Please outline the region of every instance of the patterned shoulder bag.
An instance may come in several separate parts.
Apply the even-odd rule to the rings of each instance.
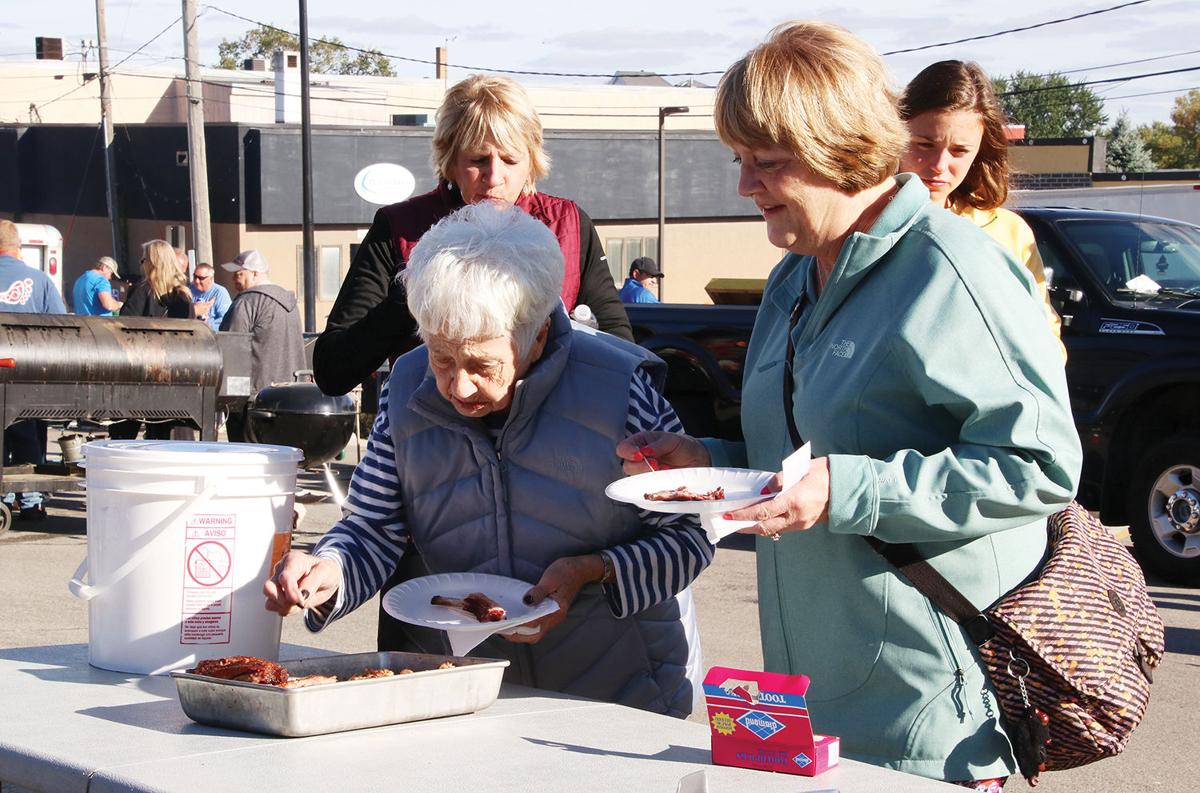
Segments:
[[[1164,626],[1148,594],[1141,570],[1129,552],[1088,512],[1074,502],[1048,519],[1049,557],[1036,575],[981,612],[924,560],[912,544],[887,544],[869,537],[867,542],[899,569],[909,581],[963,628],[975,644],[1000,700],[1001,722],[1012,743],[1021,774],[1036,787],[1039,771],[1069,769],[1120,753],[1145,713],[1153,671],[1164,654]]]

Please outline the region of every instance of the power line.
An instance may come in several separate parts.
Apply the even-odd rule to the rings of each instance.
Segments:
[[[1102,70],[1121,66],[1132,65],[1184,56],[1193,54],[1200,53],[1200,49],[1153,57],[1134,60],[1088,67],[1057,71],[1052,74],[1068,74],[1089,71]]]
[[[882,53],[885,56],[915,52],[969,42],[993,38],[1013,33],[1026,31],[1076,20],[1150,2],[1150,0],[1132,0],[1132,1],[1109,7],[1081,13],[1071,16],[1004,30],[993,33],[973,36],[945,42],[903,49]]]
[[[360,53],[381,56],[389,59],[419,64],[461,69],[469,71],[520,75],[554,77],[597,78],[609,79],[613,77],[613,73],[553,72],[523,70],[456,64],[440,64],[436,61],[392,54],[373,49],[365,49],[325,39],[309,39],[316,42]],[[882,53],[885,56],[919,51],[997,37],[1076,20],[1146,3],[1152,0],[1132,0],[1121,4],[1081,13],[1071,16],[956,40]],[[297,38],[297,33],[210,5],[204,7],[236,19]],[[652,72],[657,77],[686,77],[723,75],[726,69],[683,72]]]
[[[1200,66],[1194,66],[1171,70],[1104,79],[1078,82],[1067,85],[1053,86],[1043,86],[1002,92],[997,95],[1001,97],[1013,96],[1050,91],[1059,91],[1077,87],[1129,81],[1138,79],[1190,72],[1200,70]]]

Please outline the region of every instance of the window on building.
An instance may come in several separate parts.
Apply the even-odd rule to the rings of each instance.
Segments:
[[[316,300],[321,302],[334,301],[340,289],[342,277],[342,246],[318,246],[316,253]],[[296,246],[296,272],[295,293],[302,306],[304,299],[304,255],[303,246]]]
[[[318,251],[317,270],[317,298],[321,301],[331,301],[336,299],[341,283],[341,275],[342,250],[340,246],[320,246]]]
[[[657,257],[657,236],[653,237],[609,237],[605,243],[605,248],[610,271],[616,284],[621,284],[627,276],[630,264],[639,257],[644,256]]]

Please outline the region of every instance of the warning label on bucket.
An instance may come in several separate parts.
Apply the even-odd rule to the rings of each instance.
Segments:
[[[185,644],[225,644],[230,642],[233,597],[231,572],[234,564],[236,526],[237,514],[204,514],[190,516],[186,522],[180,643]]]

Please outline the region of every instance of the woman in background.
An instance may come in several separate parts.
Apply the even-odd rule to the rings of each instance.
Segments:
[[[193,319],[194,314],[190,291],[185,277],[178,269],[175,251],[165,240],[153,240],[143,244],[142,267],[145,278],[132,288],[120,312],[120,316],[164,317]]]
[[[1031,228],[1016,214],[1004,208],[1009,186],[1008,140],[1005,134],[1005,116],[986,74],[978,64],[947,59],[924,68],[907,86],[901,101],[901,115],[907,123],[911,139],[901,161],[901,171],[916,173],[929,190],[932,202],[970,220],[1001,245],[1032,273],[1045,307],[1047,320],[1056,338],[1060,337],[1060,319],[1050,304],[1043,264]],[[1060,351],[1065,359],[1066,351],[1059,341]]]
[[[142,263],[143,279],[130,289],[119,313],[122,317],[137,316],[144,317],[194,319],[194,309],[186,277],[179,271],[175,249],[165,240],[152,240],[143,244]],[[109,434],[112,439],[135,439],[142,423],[136,419],[114,422],[110,427]],[[165,440],[170,438],[172,429],[180,424],[174,421],[147,422],[145,435],[147,439]]]
[[[549,176],[550,159],[544,148],[542,121],[523,87],[507,77],[474,75],[451,87],[437,112],[431,158],[438,185],[432,191],[380,209],[364,237],[313,352],[314,379],[326,394],[344,394],[370,377],[386,359],[398,357],[418,343],[413,318],[407,306],[403,287],[396,279],[422,235],[439,220],[466,205],[490,199],[514,204],[549,227],[558,239],[564,260],[563,301],[569,314],[579,305],[587,305],[601,329],[632,341],[632,332],[592,220],[572,201],[537,191],[536,182]]]

